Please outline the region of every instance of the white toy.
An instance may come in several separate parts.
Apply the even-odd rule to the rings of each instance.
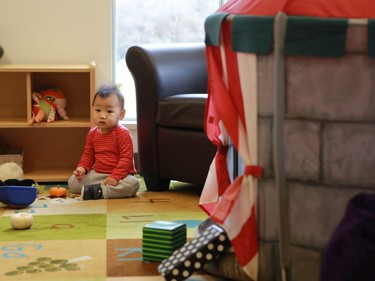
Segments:
[[[3,181],[10,179],[24,180],[23,179],[23,169],[17,164],[13,162],[8,162],[1,165],[0,166],[0,180]]]
[[[13,228],[17,230],[27,229],[31,227],[33,223],[33,215],[29,213],[25,212],[21,212],[13,214],[12,214],[10,218],[10,223]]]

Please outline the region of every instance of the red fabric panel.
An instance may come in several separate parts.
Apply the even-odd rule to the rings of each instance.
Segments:
[[[221,115],[226,128],[228,132],[231,137],[236,148],[239,149],[238,136],[238,118],[245,128],[245,121],[243,104],[238,67],[237,53],[232,50],[231,44],[232,40],[231,35],[231,22],[225,21],[222,25],[222,29],[224,38],[223,39],[225,54],[226,61],[224,63],[226,64],[228,79],[228,97],[231,101],[231,107],[225,106],[228,114],[225,119],[225,116]]]
[[[219,121],[218,120],[222,120],[236,148],[238,149],[238,119],[241,115],[237,113],[241,111],[243,117],[243,108],[238,112],[236,108],[232,96],[227,90],[223,80],[223,74],[221,65],[221,58],[220,51],[218,48],[211,46],[207,46],[208,49],[207,54],[209,82],[209,100],[210,106],[214,106],[212,113],[216,115],[209,115],[206,125],[207,134],[210,140],[213,134],[211,130],[215,130],[215,126],[211,126]],[[237,65],[236,54],[229,49],[229,52],[232,52],[235,65]],[[210,120],[213,116],[215,120]],[[232,88],[235,87],[231,82]],[[227,39],[230,43],[230,37]],[[226,53],[228,52],[226,47]],[[233,69],[235,68],[231,67],[229,68]],[[213,124],[209,122],[213,121]],[[237,68],[235,72],[237,73]],[[216,121],[215,118],[218,118]]]
[[[257,253],[258,255],[258,240],[256,219],[255,206],[252,206],[252,211],[251,215],[246,222],[242,227],[241,231],[235,238],[230,241],[232,245],[235,250],[238,260],[241,265],[245,265],[250,262]]]
[[[224,224],[224,222],[228,215],[231,211],[232,210],[232,206],[234,205],[240,191],[243,178],[243,176],[238,176],[234,181],[227,189],[224,195],[218,203],[212,215],[212,219],[217,222],[221,224]],[[249,207],[251,203],[249,201]]]
[[[234,14],[266,15],[275,15],[280,11],[282,11],[288,15],[309,16],[327,17],[346,18],[371,18],[375,16],[375,1],[367,0],[297,0],[232,0],[221,7],[217,12],[226,12]]]

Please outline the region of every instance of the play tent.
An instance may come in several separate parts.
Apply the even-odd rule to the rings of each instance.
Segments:
[[[206,115],[206,131],[209,138],[219,149],[211,166],[200,200],[200,205],[215,221],[223,226],[232,242],[233,249],[242,268],[252,280],[329,280],[321,275],[327,245],[344,215],[348,202],[359,193],[370,193],[375,191],[375,179],[372,175],[375,164],[375,97],[375,19],[375,2],[362,0],[355,1],[343,0],[237,0],[230,1],[205,20],[209,81],[208,86],[209,96]],[[239,168],[239,176],[231,180],[227,164],[229,143],[237,150],[242,163]],[[365,262],[347,267],[347,275],[366,266]],[[333,270],[340,265],[337,257],[337,263],[331,261],[330,265]]]

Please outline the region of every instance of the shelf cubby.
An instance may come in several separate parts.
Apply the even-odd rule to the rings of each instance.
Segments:
[[[23,162],[24,178],[33,179],[38,182],[50,182],[67,181],[79,160],[83,150],[87,133],[91,125],[91,104],[95,89],[95,63],[84,65],[28,65],[18,64],[0,65],[0,92],[2,107],[0,114],[0,143],[23,150]],[[45,87],[53,87],[60,88],[65,94],[67,101],[66,111],[70,120],[56,120],[50,124],[45,122],[30,124],[30,119],[32,115],[32,93],[41,91]]]

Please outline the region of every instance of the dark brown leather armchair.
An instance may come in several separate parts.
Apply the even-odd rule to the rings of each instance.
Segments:
[[[207,94],[207,74],[204,44],[164,44],[160,45],[152,45],[134,46],[129,49],[126,55],[126,62],[135,82],[137,107],[139,171],[145,180],[147,191],[160,191],[169,189],[170,180],[174,180],[203,186],[211,163],[216,151],[215,146],[210,142],[205,133],[203,127]]]

